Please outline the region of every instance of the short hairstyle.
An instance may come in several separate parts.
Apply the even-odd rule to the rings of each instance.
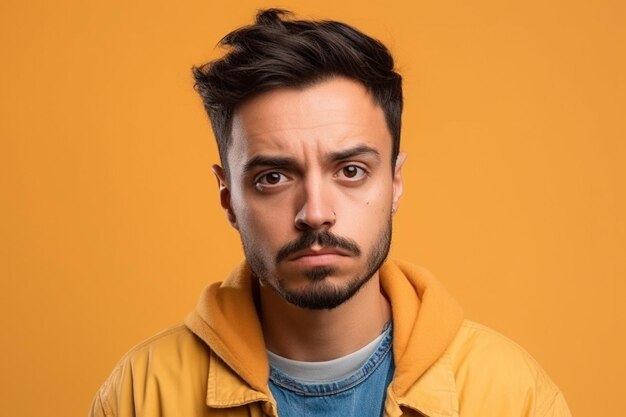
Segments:
[[[192,69],[195,80],[195,88],[201,96],[216,138],[221,161],[228,176],[227,156],[232,127],[232,119],[237,106],[261,93],[280,88],[303,88],[336,76],[342,76],[362,83],[383,111],[392,139],[392,168],[399,151],[403,101],[402,92],[402,78],[394,69],[394,61],[388,49],[379,41],[346,24],[336,21],[294,20],[290,18],[291,12],[273,8],[259,11],[255,23],[235,30],[224,37],[217,45],[229,48],[223,57]]]

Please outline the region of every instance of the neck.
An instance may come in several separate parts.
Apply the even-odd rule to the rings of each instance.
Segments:
[[[384,326],[391,319],[391,310],[387,300],[380,291],[378,271],[353,297],[334,309],[314,310],[297,307],[285,301],[272,289],[266,286],[260,287],[260,304],[263,330],[266,346],[271,352],[291,359],[305,361],[326,361],[347,355],[360,349],[379,336]]]

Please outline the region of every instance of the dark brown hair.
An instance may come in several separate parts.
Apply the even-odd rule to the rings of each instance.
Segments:
[[[295,20],[288,18],[291,13],[280,9],[259,10],[254,24],[240,28],[228,34],[218,44],[229,49],[223,57],[193,69],[195,88],[201,96],[212,125],[222,163],[228,174],[227,151],[230,140],[233,114],[238,105],[258,94],[281,87],[303,88],[334,76],[343,76],[363,84],[384,112],[387,124],[392,137],[392,166],[394,166],[399,149],[403,101],[401,76],[394,70],[393,58],[387,48],[380,42],[344,23],[333,21]]]

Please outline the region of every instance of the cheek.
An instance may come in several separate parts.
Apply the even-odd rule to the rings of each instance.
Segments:
[[[339,207],[339,212],[343,213],[341,221],[337,223],[337,233],[351,238],[355,240],[366,247],[376,243],[380,232],[381,228],[385,227],[391,217],[391,211],[392,197],[390,189],[381,185],[380,187],[373,187],[365,193],[358,195],[355,194],[348,198],[344,195]]]
[[[390,213],[392,204],[392,196],[391,183],[387,181],[362,189],[347,190],[337,201],[338,206],[350,216],[362,218],[370,218],[373,220],[379,217],[383,217]]]
[[[249,234],[256,234],[266,232],[282,218],[284,219],[284,215],[279,211],[284,210],[285,204],[279,201],[273,201],[267,198],[260,198],[254,195],[252,191],[243,189],[243,187],[238,187],[232,193],[232,206],[238,222],[239,226],[247,229]]]
[[[293,221],[290,221],[289,213],[287,213],[286,205],[282,204],[271,204],[264,202],[249,202],[238,209],[240,214],[239,223],[241,231],[248,237],[263,243],[259,246],[272,250],[284,243],[285,236],[293,226]]]

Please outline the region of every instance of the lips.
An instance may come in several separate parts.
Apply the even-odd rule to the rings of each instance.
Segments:
[[[316,231],[307,229],[296,239],[286,244],[277,251],[276,258],[276,263],[293,260],[299,257],[331,255],[340,256],[361,256],[361,251],[357,243],[350,239],[332,234],[328,230]]]
[[[308,249],[296,252],[292,256],[288,258],[288,262],[294,265],[298,265],[300,267],[315,267],[330,266],[331,264],[335,264],[345,257],[349,256],[349,253],[337,248],[327,248],[313,249]]]
[[[290,261],[294,261],[298,260],[302,258],[311,258],[326,257],[331,258],[334,256],[348,256],[348,253],[338,248],[332,248],[324,247],[326,248],[314,249],[308,249],[296,252],[287,259]]]

